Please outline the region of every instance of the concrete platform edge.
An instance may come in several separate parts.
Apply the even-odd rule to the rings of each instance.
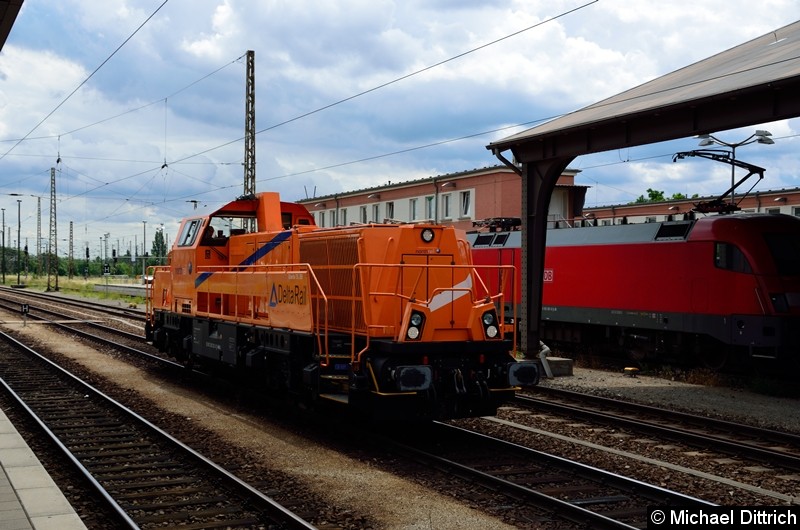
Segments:
[[[30,529],[35,530],[86,530],[85,526],[54,481],[3,411],[0,409],[0,530]]]

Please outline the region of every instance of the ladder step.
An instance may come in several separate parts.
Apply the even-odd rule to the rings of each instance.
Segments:
[[[344,394],[339,394],[325,393],[319,395],[319,397],[325,399],[339,403],[344,404],[349,404],[349,399],[348,395]]]
[[[331,374],[321,374],[319,378],[331,381],[340,381],[345,382],[349,381],[349,375]]]

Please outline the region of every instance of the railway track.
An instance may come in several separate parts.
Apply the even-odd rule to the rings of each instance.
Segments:
[[[527,521],[546,521],[554,519],[579,527],[586,526],[601,528],[627,528],[641,526],[647,507],[676,503],[657,499],[636,497],[623,489],[616,491],[604,491],[605,485],[614,474],[604,476],[601,472],[596,479],[583,479],[579,474],[572,478],[553,478],[558,475],[554,472],[535,468],[526,464],[519,466],[519,461],[505,456],[509,451],[505,447],[481,450],[495,459],[497,467],[492,473],[498,475],[492,479],[482,476],[488,466],[472,465],[467,461],[454,466],[452,471],[462,476],[471,476],[470,480],[478,484],[479,480],[486,483],[484,491],[508,491],[508,501],[497,501],[498,506],[515,503],[517,498],[529,497],[522,509],[522,515],[513,515]],[[120,348],[119,339],[98,337],[92,334],[91,339],[108,343]],[[58,323],[74,332],[75,326],[82,328],[89,323]],[[617,427],[621,425],[610,419],[609,411],[597,412],[601,418],[605,417]],[[522,478],[522,487],[534,491],[518,490],[519,486],[513,484],[519,474]],[[636,492],[643,483],[634,481],[627,488]],[[538,486],[537,481],[548,481],[551,477],[554,484],[543,483],[542,487],[528,487],[532,484]],[[432,458],[442,458],[446,461],[457,461],[446,455],[437,455]],[[431,457],[414,455],[421,461],[432,462]],[[141,337],[133,337],[136,342],[146,349]],[[636,426],[645,422],[642,418],[632,420]],[[578,510],[571,514],[572,508],[562,504],[577,505]],[[135,349],[130,351],[138,356],[144,353]],[[58,319],[65,316],[51,313],[51,317]],[[447,464],[435,463],[437,467],[445,468]],[[105,330],[111,333],[117,332],[114,328]],[[763,445],[776,445],[774,440]],[[545,403],[552,402],[553,398],[546,398]],[[494,512],[494,508],[490,506],[486,510]],[[487,493],[474,493],[478,497]],[[512,474],[515,480],[507,480]],[[467,494],[458,498],[470,498]],[[530,479],[533,474],[540,478]],[[547,415],[556,414],[548,410]],[[468,471],[469,467],[478,471]],[[524,470],[518,473],[519,469],[515,465]],[[537,456],[533,460],[542,460]],[[573,491],[576,497],[570,496]]]
[[[106,317],[130,319],[140,323],[143,328],[145,319],[144,311],[140,309],[118,307],[107,304],[102,305],[91,301],[78,299],[51,293],[43,293],[27,290],[13,289],[4,287],[0,287],[0,295],[3,299],[20,303],[30,303],[35,300],[39,307],[45,308],[49,305],[56,307],[60,307],[67,306],[79,310],[102,311]]]
[[[552,525],[599,529],[646,528],[648,507],[661,506],[715,506],[708,502],[589,466],[447,424],[437,423],[422,435],[418,432],[403,439],[396,434],[379,442],[430,469],[434,468],[469,482],[482,485],[484,489],[471,493],[476,500],[490,494],[503,493],[506,497],[505,502],[493,501],[506,509],[504,516],[519,525]]]
[[[559,389],[539,387],[532,390],[532,395],[518,396],[514,403],[518,406],[551,414],[556,414],[648,434],[658,438],[753,460],[777,467],[795,471],[800,470],[800,435],[781,432],[728,421],[680,412],[624,401]]]
[[[40,426],[109,504],[125,528],[181,527],[190,528],[315,528],[298,516],[134,413],[4,333],[0,333],[0,384]]]
[[[171,369],[178,369],[184,366],[147,350],[153,350],[145,341],[143,335],[129,332],[91,320],[75,320],[73,315],[66,314],[51,308],[44,308],[37,306],[30,306],[30,311],[26,318],[45,322],[54,328],[61,329],[67,332],[91,341],[149,361]],[[0,308],[12,312],[18,312],[19,308],[6,299],[0,302]],[[95,306],[94,311],[100,310]]]

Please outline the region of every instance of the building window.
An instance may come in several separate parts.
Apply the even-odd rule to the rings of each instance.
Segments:
[[[792,214],[795,216],[800,216],[800,207],[793,207],[792,210]]]
[[[321,227],[325,227],[325,212],[320,211],[318,214],[319,216],[319,226]]]
[[[434,196],[425,196],[425,218],[429,220],[434,219]]]
[[[339,224],[342,226],[346,226],[347,224],[347,210],[348,209],[344,208],[339,210],[340,222]]]
[[[417,219],[417,199],[415,198],[411,198],[413,199],[409,199],[409,220],[413,221]]]
[[[394,203],[392,202],[387,202],[386,205],[386,217],[389,221],[390,220],[394,219]]]
[[[333,226],[337,226],[338,222],[337,221],[336,210],[330,210],[329,215],[330,213],[330,226],[335,227]]]
[[[767,208],[766,211],[766,213],[771,214],[780,214],[781,212],[780,208]]]
[[[469,217],[470,215],[471,202],[470,199],[470,191],[461,191],[460,194],[460,209],[459,213],[460,217]]]
[[[359,221],[362,225],[367,223],[367,207],[365,206],[360,206],[359,211]]]
[[[451,194],[446,194],[442,196],[442,217],[445,219],[451,219]]]
[[[644,222],[647,223],[653,223],[657,222],[657,221],[655,216],[646,216]]]
[[[372,205],[372,221],[376,223],[379,222],[379,209],[380,205],[379,204],[376,204]]]

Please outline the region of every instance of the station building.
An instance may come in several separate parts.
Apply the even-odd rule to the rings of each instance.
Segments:
[[[312,213],[318,226],[328,227],[367,223],[402,222],[430,222],[448,224],[467,231],[480,230],[518,229],[521,212],[521,178],[509,167],[498,165],[484,168],[418,179],[311,198],[299,201]],[[696,203],[712,201],[717,197],[703,197],[680,200],[625,204],[587,208],[583,207],[588,186],[573,183],[580,170],[567,169],[558,180],[550,202],[548,214],[548,228],[566,228],[576,226],[656,222],[691,218]],[[743,212],[783,213],[800,216],[800,188],[754,191],[743,197],[739,195],[724,197],[723,202],[734,201]]]

